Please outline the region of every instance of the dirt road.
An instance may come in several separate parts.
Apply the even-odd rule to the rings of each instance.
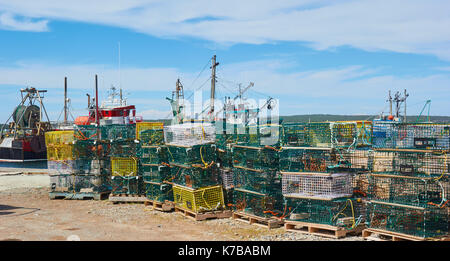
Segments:
[[[253,226],[229,219],[212,220],[196,222],[186,218],[176,213],[164,213],[152,210],[142,204],[114,204],[106,200],[102,201],[84,200],[49,200],[48,195],[49,187],[40,187],[35,184],[38,188],[30,188],[18,187],[0,191],[0,240],[60,240],[77,239],[89,241],[94,240],[152,240],[165,241],[169,240],[196,241],[230,240],[331,240],[324,238],[300,234],[285,232],[283,228],[269,230],[264,228]],[[350,237],[343,240],[362,240],[362,237]]]

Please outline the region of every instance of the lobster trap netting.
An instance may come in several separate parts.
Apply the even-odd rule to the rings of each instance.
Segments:
[[[54,145],[73,144],[74,138],[74,132],[75,131],[72,130],[68,131],[51,131],[45,132],[45,142],[47,147]]]
[[[328,148],[312,148],[290,147],[282,147],[279,153],[279,170],[286,172],[329,172],[331,167],[335,166],[338,164],[336,155],[332,149]]]
[[[187,147],[185,146],[171,145],[167,145],[167,154],[168,160],[170,164],[181,164],[190,166],[191,165],[197,165],[205,167],[211,165],[216,161],[216,146],[213,144],[203,144],[199,145],[195,145]]]
[[[134,157],[136,156],[139,149],[139,144],[133,141],[114,141],[110,143],[110,151],[109,156],[116,157]]]
[[[139,195],[143,194],[144,190],[143,189],[143,181],[142,177],[136,176],[112,176],[111,179],[111,194],[122,194],[135,195]]]
[[[48,145],[47,146],[47,159],[53,161],[62,161],[71,160],[75,159],[74,146],[73,144],[50,144]]]
[[[157,137],[159,134],[163,135],[163,123],[161,122],[137,122],[136,125],[136,139],[140,140],[142,142],[146,143],[146,141],[150,141],[150,142],[146,144],[150,145],[160,145],[159,143],[157,144],[153,144],[151,141],[154,139],[149,139],[146,135],[150,134],[152,130],[158,131]],[[160,142],[162,140],[158,138],[154,140]],[[149,129],[151,131],[147,133],[146,133]],[[162,139],[163,141],[163,137],[162,135]]]
[[[229,168],[219,168],[220,176],[220,177],[222,181],[222,185],[224,188],[225,189],[230,189],[234,187],[234,180],[233,175],[234,177],[233,169]]]
[[[185,124],[172,125],[164,127],[164,140],[166,144],[170,144],[188,146],[198,145],[199,144],[214,143],[216,134],[215,130],[215,126],[209,123],[183,123]]]
[[[449,182],[448,178],[442,178],[438,180],[431,178],[416,178],[374,174],[369,176],[369,185],[368,196],[371,200],[379,202],[386,202],[407,205],[423,207],[433,206],[442,207],[446,205],[448,200],[449,186]]]
[[[317,173],[282,173],[282,192],[284,197],[305,198],[319,199],[328,200],[352,196],[353,192],[352,175],[348,173],[337,173],[333,174]]]
[[[64,160],[58,161],[50,160],[51,159],[47,160],[47,165],[48,171],[50,175],[62,174],[66,174],[70,175],[71,174],[76,173],[76,161],[74,160]]]
[[[146,165],[141,165],[140,168],[140,176],[143,176],[145,181],[157,182],[170,181],[171,179],[171,172],[170,167],[163,165],[156,165],[148,164]]]
[[[222,183],[220,179],[220,175],[218,169],[214,164],[207,168],[199,167],[188,167],[180,165],[175,165],[171,164],[170,167],[170,176],[169,181],[175,184],[184,186],[192,188],[198,188],[217,185]]]
[[[168,154],[167,147],[163,146],[143,145],[138,148],[137,153],[138,157],[139,157],[142,164],[155,164],[168,163]]]
[[[91,140],[89,141],[100,140],[107,140],[106,129],[102,127],[93,125],[74,125],[74,137],[76,141],[86,141]]]
[[[217,149],[216,152],[216,160],[219,167],[223,167],[228,168],[232,167],[232,156],[231,149],[227,149],[223,150],[221,149]]]
[[[271,146],[276,147],[280,145],[281,137],[281,125],[275,124],[256,124],[254,125],[246,126],[246,133],[247,137],[242,139],[239,144],[250,146]]]
[[[224,200],[223,189],[221,185],[201,188],[195,189],[187,187],[177,185],[173,185],[172,190],[173,188],[174,201],[176,206],[186,209],[191,210],[198,213],[225,209],[225,204]]]
[[[77,193],[84,192],[106,192],[111,190],[111,181],[109,175],[96,175],[66,174],[60,174],[56,175],[50,175],[50,187],[52,191]]]
[[[142,145],[163,145],[164,143],[164,136],[163,129],[148,129],[140,132],[139,139]]]
[[[410,123],[403,123],[383,121],[373,121],[373,147],[378,148],[414,149],[446,150],[450,150],[450,124],[419,123],[414,124]]]
[[[391,151],[387,150],[378,150],[373,152],[373,157],[371,161],[371,166],[372,172],[409,176],[424,177],[437,177],[448,176],[450,173],[450,161],[446,152],[442,153],[429,151],[403,151],[395,150]]]
[[[156,182],[151,181],[147,180],[147,177],[144,177],[144,192],[147,198],[154,201],[161,202],[170,201],[174,201],[172,185],[171,184]]]
[[[275,193],[280,193],[282,188],[281,183],[281,177],[276,170],[260,170],[243,168],[235,167],[233,170],[233,174],[234,188],[238,188],[256,192],[261,193],[266,193],[270,194]]]
[[[278,152],[276,149],[263,147],[251,147],[236,145],[234,145],[231,150],[232,156],[232,160],[233,166],[237,166],[242,167],[254,169],[278,169]]]
[[[352,182],[353,191],[353,195],[356,197],[366,198],[368,196],[369,186],[370,185],[369,178],[370,173],[353,173]]]
[[[232,193],[232,201],[233,199],[232,207],[234,211],[239,212],[247,213],[253,215],[261,217],[282,217],[284,212],[284,203],[282,195],[280,189],[279,193],[270,194],[259,193],[252,191],[244,190],[246,189],[235,188]]]
[[[109,140],[110,142],[117,141],[134,141],[136,138],[136,124],[116,124],[112,125],[105,125],[100,127],[98,127],[103,129],[102,133],[106,134],[105,135],[105,136],[101,138]]]
[[[365,206],[364,202],[356,198],[350,198],[330,200],[298,199],[300,198],[286,198],[286,206],[287,210],[286,219],[293,221],[299,221],[309,223],[322,224],[343,227],[348,229],[352,229],[364,223],[366,214],[365,211]]]
[[[128,158],[111,157],[111,175],[114,176],[137,176],[138,174],[138,159],[134,157]]]
[[[75,174],[90,175],[88,174],[97,175],[111,175],[110,161],[109,157],[104,159],[79,159],[75,160]]]
[[[423,238],[429,238],[447,235],[449,231],[448,220],[448,210],[444,208],[433,207],[429,208],[425,208],[406,206],[401,206],[383,203],[368,202],[367,207],[367,213],[366,224],[368,228],[378,229],[388,231],[410,235]]]
[[[283,123],[282,125],[281,134],[282,146],[291,147],[299,147],[308,146],[307,139],[307,123]]]
[[[73,146],[73,150],[74,158],[77,159],[101,159],[109,157],[110,153],[111,145],[108,143],[102,141],[92,140],[76,140]]]

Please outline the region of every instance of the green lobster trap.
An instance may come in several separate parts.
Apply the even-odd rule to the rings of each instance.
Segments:
[[[233,167],[243,167],[253,169],[278,169],[278,152],[275,148],[259,147],[253,147],[238,145],[233,145],[231,152],[232,154]]]
[[[140,176],[144,177],[146,181],[158,182],[169,181],[171,180],[171,170],[169,166],[154,164],[141,164],[140,169]]]
[[[172,201],[174,201],[172,185],[167,183],[155,182],[147,180],[147,177],[144,177],[144,184],[145,194],[148,199],[159,202]]]
[[[284,201],[281,192],[275,193],[270,194],[260,193],[239,188],[232,189],[232,199],[233,201],[232,205],[233,211],[246,213],[257,216],[262,217],[282,217],[284,214]]]
[[[110,142],[110,151],[109,156],[116,157],[134,157],[136,156],[139,149],[139,144],[134,141],[112,141],[114,142]]]
[[[365,205],[363,201],[355,198],[350,198],[330,200],[298,199],[300,198],[286,198],[286,219],[292,221],[299,221],[309,223],[322,224],[334,226],[344,227],[348,229],[352,229],[364,223],[366,214],[365,211]]]
[[[74,130],[74,135],[75,141],[86,141],[103,140],[107,140],[107,136],[105,130],[105,128],[99,126],[91,125],[75,125]]]
[[[150,146],[163,145],[164,143],[164,135],[162,127],[161,129],[150,129],[142,130],[139,135],[139,139],[141,144]]]
[[[110,158],[105,158],[107,159],[78,159],[74,161],[75,163],[74,172],[75,174],[88,175],[111,175],[110,162]]]
[[[448,176],[450,173],[450,161],[446,152],[436,152],[424,150],[408,150],[386,149],[379,149],[373,152],[373,157],[370,163],[371,167],[373,173],[380,173],[406,176],[425,177],[437,177]]]
[[[275,193],[279,193],[281,189],[281,177],[276,170],[259,170],[237,167],[233,167],[233,174],[234,188],[238,188],[257,192],[262,193],[269,193],[267,194]]]
[[[283,123],[282,126],[281,132],[282,146],[291,147],[302,147],[307,146],[309,145],[307,139],[307,123]]]
[[[417,149],[440,150],[450,150],[450,124],[422,123],[403,123],[387,121],[373,121],[373,148],[380,148],[403,149]]]
[[[99,127],[103,129],[102,133],[106,135],[102,138],[109,140],[110,142],[117,141],[134,141],[136,138],[136,124],[116,124],[112,125],[106,125]]]
[[[215,164],[211,165],[207,167],[195,167],[183,165],[170,164],[170,174],[171,176],[169,180],[175,184],[176,184],[192,188],[198,188],[217,185],[221,183],[219,171]]]
[[[219,167],[229,168],[232,167],[232,154],[231,149],[225,149],[223,150],[218,148],[216,152],[216,160]]]
[[[61,160],[57,161],[51,160],[47,160],[47,168],[50,175],[63,174],[69,174],[67,175],[73,174],[77,172],[76,165],[76,161],[74,160]]]
[[[50,175],[50,188],[52,192],[69,192],[73,193],[90,192],[107,192],[111,191],[111,180],[109,176],[105,175],[96,175],[66,174],[59,174],[55,175]]]
[[[366,224],[368,228],[378,229],[388,231],[424,238],[429,238],[447,235],[449,230],[448,221],[448,211],[446,208],[432,207],[425,208],[405,205],[400,205],[382,202],[371,201],[367,203],[367,213]]]
[[[219,210],[225,210],[225,205],[223,191],[222,186],[213,186],[195,189],[178,185],[173,185],[173,192],[175,205],[184,209],[187,209],[197,213],[204,212]]]
[[[383,202],[401,204],[421,207],[425,208],[431,206],[436,206],[441,207],[446,205],[448,200],[449,186],[449,180],[447,176],[438,180],[431,178],[420,178],[405,176],[401,176],[377,174],[371,174],[369,178],[368,197],[372,200],[379,202]]]
[[[111,179],[111,194],[116,195],[122,194],[135,195],[141,195],[144,193],[143,178],[138,176],[112,176]]]
[[[163,146],[143,145],[138,149],[138,154],[137,154],[142,164],[156,164],[167,163],[168,161],[168,154],[167,147]]]
[[[76,140],[74,144],[73,145],[73,150],[74,158],[77,159],[103,159],[109,157],[110,153],[110,149],[111,147],[109,143],[101,141],[93,140]]]
[[[194,164],[199,165],[208,166],[216,161],[216,146],[213,144],[202,144],[198,145],[189,146],[173,145],[167,145],[167,154],[168,160],[170,164],[175,163],[175,164],[192,165]]]
[[[338,163],[338,159],[335,151],[330,148],[321,148],[299,147],[281,147],[279,154],[279,170],[286,172],[328,172],[339,166]]]

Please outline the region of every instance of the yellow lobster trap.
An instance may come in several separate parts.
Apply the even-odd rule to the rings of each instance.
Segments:
[[[156,129],[163,129],[163,122],[137,122],[136,125],[136,139],[140,140],[140,133],[145,130]]]
[[[46,146],[54,145],[73,144],[74,138],[74,131],[72,130],[70,131],[50,131],[45,133],[45,140]]]
[[[60,161],[71,160],[75,159],[74,154],[73,148],[73,144],[62,144],[58,145],[51,144],[47,145],[47,159],[53,161]]]
[[[196,189],[194,189],[178,185],[173,185],[174,201],[176,206],[199,213],[200,212],[205,212],[225,209],[223,190],[221,185],[207,187]]]
[[[112,176],[136,176],[138,171],[138,162],[137,158],[127,158],[115,157],[111,157],[111,172]]]

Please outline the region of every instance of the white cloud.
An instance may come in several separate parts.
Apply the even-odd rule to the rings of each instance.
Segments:
[[[170,37],[191,36],[224,44],[237,43],[251,43],[256,44],[277,41],[293,41],[304,42],[317,49],[324,49],[346,45],[366,50],[384,50],[407,53],[431,54],[450,61],[450,35],[447,30],[450,26],[450,6],[446,0],[431,0],[427,1],[417,0],[367,0],[319,1],[305,0],[301,1],[287,0],[274,1],[270,0],[240,1],[234,0],[211,3],[207,0],[186,1],[166,0],[144,0],[122,1],[117,0],[99,1],[82,0],[78,1],[24,0],[0,0],[0,9],[9,13],[35,18],[78,21],[117,26],[161,37]]]
[[[5,13],[0,13],[0,29],[8,30],[21,31],[26,31],[41,32],[48,31],[48,30],[47,23],[48,25],[48,20],[31,21],[30,19],[24,19],[20,20],[12,14],[7,12],[3,12]]]

